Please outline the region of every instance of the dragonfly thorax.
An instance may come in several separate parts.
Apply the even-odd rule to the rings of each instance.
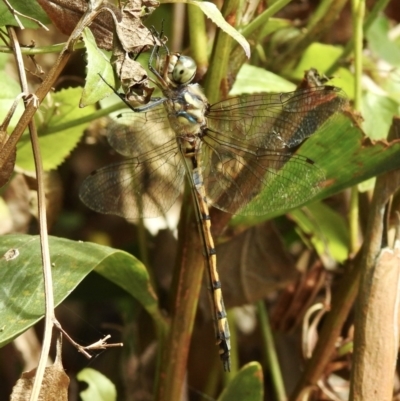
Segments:
[[[165,106],[167,110],[168,115],[171,126],[179,137],[196,136],[201,134],[202,130],[206,127],[207,123],[205,115],[208,105],[207,100],[200,87],[196,84],[192,84],[173,91],[174,93],[174,97],[165,102]]]

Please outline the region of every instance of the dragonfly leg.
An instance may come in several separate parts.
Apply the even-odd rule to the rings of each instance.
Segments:
[[[159,51],[162,46],[166,51],[166,61],[164,66],[164,71],[168,67],[169,62],[168,60],[170,53],[168,48],[162,38],[163,34],[163,26],[160,34],[153,26],[151,33],[152,33],[155,44],[149,58],[148,64],[148,68],[154,75],[162,84],[164,86],[168,86],[164,79],[165,71],[162,72],[153,67],[153,61],[156,56],[158,61]],[[157,44],[157,39],[161,42],[161,46]]]

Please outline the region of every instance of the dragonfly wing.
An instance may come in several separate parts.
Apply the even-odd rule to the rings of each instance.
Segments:
[[[143,157],[137,157],[120,163],[109,165],[97,170],[85,179],[80,190],[80,199],[90,208],[100,213],[119,215],[128,219],[151,217],[157,217],[168,211],[182,190],[183,180],[185,172],[175,140],[175,138],[161,148],[149,152]]]
[[[292,148],[298,145],[305,139],[311,135],[328,119],[347,106],[348,100],[343,91],[335,87],[329,86],[318,86],[307,89],[303,89],[288,93],[274,94],[263,93],[259,94],[247,94],[230,98],[212,105],[207,115],[208,126],[210,134],[218,136],[219,141],[228,142],[235,141],[245,147],[249,145],[258,148],[273,150]]]
[[[121,113],[114,121],[110,123],[107,136],[110,144],[117,152],[127,157],[135,157],[146,154],[157,148],[161,147],[175,137],[175,132],[171,129],[163,103],[145,112],[136,112],[129,110]]]
[[[220,144],[208,138],[205,142],[208,146],[203,146],[204,160],[204,181],[208,199],[212,205],[222,210],[233,214],[244,215],[260,215],[287,210],[303,204],[320,190],[320,185],[325,178],[324,172],[308,158],[285,151],[260,150],[256,153],[239,149]]]
[[[207,130],[203,139],[205,144],[203,152],[204,179],[209,200],[217,208],[234,214],[251,215],[261,215],[293,208],[305,202],[317,193],[324,178],[324,172],[309,159],[293,153],[295,147],[312,134],[325,122],[347,106],[348,100],[340,89],[328,86],[318,86],[289,93],[243,95],[225,100],[211,106],[207,114]]]

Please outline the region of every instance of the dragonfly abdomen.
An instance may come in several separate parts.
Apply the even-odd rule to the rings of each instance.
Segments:
[[[206,252],[205,256],[207,261],[211,294],[213,309],[213,315],[216,338],[216,342],[219,347],[219,352],[225,371],[230,371],[230,334],[226,311],[223,300],[221,284],[217,267],[217,262],[215,246],[211,232],[211,221],[209,213],[208,204],[201,172],[200,167],[195,167],[192,172],[192,178],[197,201],[202,228],[200,231]]]

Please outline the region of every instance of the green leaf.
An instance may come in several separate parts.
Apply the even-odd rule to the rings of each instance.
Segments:
[[[302,58],[296,68],[291,75],[294,78],[300,79],[304,76],[304,71],[311,68],[315,68],[322,72],[328,70],[331,66],[334,61],[342,54],[343,49],[338,46],[329,45],[316,42],[310,45],[303,54]]]
[[[87,64],[85,85],[80,102],[80,108],[97,102],[107,96],[113,93],[113,90],[103,82],[105,81],[112,87],[116,86],[114,74],[109,60],[104,53],[98,48],[93,35],[89,28],[85,28],[83,35],[83,39],[85,44]]]
[[[261,365],[257,362],[252,362],[240,368],[241,369],[229,383],[227,387],[223,391],[217,401],[230,401],[234,400],[253,401],[261,401],[264,399],[263,380],[263,375]]]
[[[379,82],[380,88],[384,91],[385,95],[389,97],[393,100],[398,104],[400,104],[400,81],[398,78],[400,75],[400,69],[399,67],[397,68],[393,68],[387,76],[387,78],[382,80]]]
[[[4,329],[0,332],[0,346],[5,345],[40,320],[44,315],[44,295],[39,237],[26,235],[8,235],[0,237],[0,255],[5,255],[7,251],[17,250],[18,255],[13,258],[1,257],[0,262],[0,320]],[[120,271],[123,278],[128,281],[124,284],[123,288],[134,296],[160,320],[161,316],[160,312],[155,312],[157,304],[157,299],[151,287],[147,273],[143,265],[130,254],[107,247],[89,243],[77,242],[55,237],[49,237],[55,304],[59,305],[93,269],[97,268],[99,272],[107,277],[107,272],[114,271],[113,275],[118,276]]]
[[[19,84],[15,80],[11,79],[9,74],[4,71],[0,71],[0,80],[2,88],[0,92],[0,123],[2,123],[7,114],[16,98],[21,92]],[[18,121],[24,110],[23,103],[22,99],[21,99],[15,113],[11,120],[9,127],[7,131],[11,133],[11,129],[15,126]]]
[[[240,70],[230,93],[231,96],[246,93],[269,92],[286,92],[295,90],[295,85],[275,74],[264,69],[246,64],[244,64]]]
[[[242,35],[231,25],[226,21],[219,10],[216,5],[210,2],[205,1],[187,0],[165,0],[161,3],[185,3],[193,5],[199,7],[205,15],[213,21],[216,25],[240,44],[244,50],[245,54],[249,59],[251,53],[249,44],[243,35]]]
[[[367,37],[369,44],[369,48],[380,58],[386,61],[394,66],[400,66],[400,46],[396,42],[389,40],[389,31],[390,27],[389,22],[387,18],[383,16],[378,16],[373,23],[367,33]]]
[[[85,368],[79,372],[76,377],[78,381],[83,381],[88,384],[88,388],[80,392],[80,396],[83,401],[115,401],[117,398],[117,394],[115,386],[108,378],[96,370],[89,368]]]
[[[344,262],[348,256],[348,250],[349,240],[347,224],[344,218],[338,213],[333,210],[328,206],[321,202],[313,203],[310,207],[303,209],[298,209],[290,212],[290,216],[305,234],[306,238],[310,240],[323,261],[326,267],[330,267],[332,259],[340,263]]]
[[[316,195],[316,200],[325,198],[380,174],[400,167],[400,141],[394,141],[388,144],[385,140],[372,142],[365,136],[360,128],[349,118],[345,114],[340,114],[330,123],[324,125],[321,130],[302,146],[301,153],[306,155],[318,164],[325,172],[326,180],[321,191]]]
[[[390,143],[383,141],[372,142],[366,137],[358,126],[346,114],[337,114],[323,125],[314,135],[307,139],[296,153],[309,158],[324,172],[325,178],[321,184],[319,190],[305,204],[328,197],[347,188],[358,184],[370,178],[391,170],[400,168],[400,141],[394,141]],[[235,216],[232,222],[233,225],[241,224],[248,225],[255,224],[272,217],[288,212],[283,204],[281,210],[276,210],[260,218]],[[259,196],[267,203],[275,193],[276,188],[272,185]],[[282,168],[290,172],[292,168],[296,170],[296,164],[290,161]],[[313,185],[318,186],[319,177],[316,173],[310,183],[310,191]],[[293,188],[287,188],[287,197],[298,187],[294,184]],[[251,202],[247,208],[251,209]]]
[[[282,29],[286,29],[292,27],[293,25],[292,21],[286,19],[270,17],[264,26],[261,27],[261,30],[258,36],[260,38],[264,38]]]
[[[37,123],[42,160],[44,169],[47,171],[57,168],[66,158],[78,143],[84,131],[88,126],[91,120],[89,116],[95,112],[95,106],[89,106],[81,109],[78,106],[82,88],[68,88],[55,93],[51,98],[51,105],[43,103],[40,108],[38,113],[41,118],[41,123],[37,117]],[[29,135],[24,135],[19,142],[17,146],[17,165],[24,170],[29,171],[35,171]],[[80,124],[78,119],[85,119]]]
[[[38,20],[44,24],[47,24],[51,22],[43,10],[36,1],[18,0],[8,0],[14,9],[25,15]],[[6,25],[16,26],[19,27],[19,25],[10,11],[6,4],[2,1],[0,4],[0,26],[2,27]],[[18,15],[18,17],[24,27],[27,28],[35,29],[39,28],[38,24],[33,21],[22,16]]]
[[[307,48],[295,69],[291,74],[291,78],[297,80],[302,80],[305,71],[315,67],[320,73],[323,73],[329,69],[334,61],[339,58],[343,51],[341,47],[318,43],[313,43]],[[352,73],[348,70],[344,68],[339,68],[331,79],[328,84],[342,88],[351,99],[354,97],[354,78]]]
[[[365,132],[371,139],[383,139],[387,138],[392,121],[393,116],[397,115],[399,111],[399,104],[388,97],[375,94],[371,92],[367,92],[363,99],[361,111],[364,119],[363,125],[362,125]]]
[[[165,325],[165,321],[158,307],[158,298],[151,284],[148,273],[144,265],[132,256],[123,252],[114,255],[112,263],[100,264],[96,267],[96,272],[120,287],[136,298],[152,317],[156,325],[161,328]],[[127,263],[126,259],[126,255],[129,255],[135,263]]]

